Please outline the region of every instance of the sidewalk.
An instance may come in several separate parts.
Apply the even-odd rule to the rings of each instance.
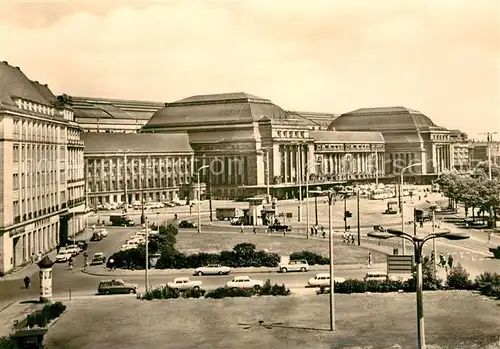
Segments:
[[[146,272],[143,270],[132,270],[118,269],[110,271],[109,269],[100,266],[98,267],[89,267],[84,270],[82,268],[81,272],[92,276],[113,277],[126,277],[142,275]],[[191,268],[189,269],[151,269],[147,272],[150,276],[189,275],[193,275],[195,268]],[[249,267],[247,268],[232,268],[231,273],[245,273],[249,274],[264,273],[277,273],[279,268],[255,267]],[[367,264],[354,264],[344,265],[340,264],[334,266],[335,270],[350,270],[367,269]],[[310,271],[323,272],[329,272],[329,265],[310,265]],[[386,263],[376,263],[372,265],[371,269],[386,269]]]
[[[39,268],[37,263],[29,263],[22,266],[15,268],[7,274],[0,278],[0,284],[2,281],[15,280],[22,280],[26,276],[30,277],[35,274],[39,273]],[[56,249],[53,250],[46,253],[41,257],[43,258],[47,256],[53,261],[55,261],[57,253]],[[79,240],[83,236],[85,235],[85,231],[75,236],[75,240]],[[73,240],[73,236],[68,241],[68,243]]]

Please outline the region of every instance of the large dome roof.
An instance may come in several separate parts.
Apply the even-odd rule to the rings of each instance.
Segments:
[[[143,128],[143,130],[152,130],[164,127],[175,126],[183,126],[207,124],[228,124],[249,123],[260,120],[265,117],[272,119],[287,119],[290,117],[287,112],[267,99],[245,93],[229,93],[225,94],[200,95],[190,97],[171,103],[166,103],[164,108],[157,111]]]
[[[333,129],[347,131],[375,130],[379,131],[399,130],[397,129],[422,131],[431,128],[440,128],[430,118],[418,111],[399,106],[397,107],[365,108],[358,109],[354,111],[343,114],[330,124],[329,129]]]

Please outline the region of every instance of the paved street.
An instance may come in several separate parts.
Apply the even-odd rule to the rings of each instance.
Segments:
[[[438,240],[437,244],[438,252],[448,252],[454,255],[455,263],[459,262],[466,267],[473,277],[484,270],[495,271],[500,270],[500,261],[485,259],[490,255],[486,235],[481,231],[470,229],[466,232],[471,235],[471,239],[457,242]],[[400,239],[394,239],[378,241],[366,237],[366,233],[372,230],[372,224],[380,224],[384,226],[400,226],[400,215],[386,216],[381,214],[385,207],[386,203],[380,201],[360,200],[360,211],[363,212],[362,247],[374,249],[387,253],[392,253],[392,247],[401,247]],[[67,296],[70,289],[74,295],[78,294],[91,295],[95,292],[99,280],[104,277],[86,275],[79,271],[83,263],[83,256],[78,256],[75,261],[75,270],[68,270],[67,264],[58,264],[54,266],[54,274],[53,294],[59,296]],[[25,290],[22,284],[22,278],[27,274],[32,274],[37,272],[37,267],[31,267],[19,272],[17,276],[9,277],[0,282],[0,307],[14,300],[30,298],[35,298],[38,294],[38,278],[37,274],[31,276],[33,284],[31,289]],[[103,252],[108,256],[117,251],[125,240],[136,231],[138,227],[132,228],[107,227],[109,231],[109,237],[99,242],[91,242],[88,251],[89,257],[98,252]],[[204,226],[202,232],[206,234],[239,234],[239,227],[230,226],[228,222],[214,221],[211,226]],[[304,284],[311,275],[310,274],[289,274],[283,275],[269,274],[273,282],[284,282],[291,287]],[[170,220],[176,212],[180,219],[196,219],[197,212],[194,207],[191,217],[189,213],[189,206],[167,208]],[[335,226],[339,231],[343,226],[343,221],[338,218],[342,216],[343,203],[338,201],[335,206],[334,219]],[[320,223],[326,226],[327,216],[327,205],[319,199],[318,206],[318,216]],[[207,287],[215,287],[222,284],[232,277],[204,278]],[[367,272],[358,269],[351,271],[342,270],[337,273],[339,277],[361,277]],[[229,201],[213,201],[214,212],[216,207],[244,207],[245,203],[240,203]],[[278,203],[278,207],[285,212],[290,211],[297,206],[297,201],[288,200]],[[151,276],[150,281],[152,285],[166,283],[174,276]],[[347,203],[348,210],[352,211],[354,216],[350,223],[353,228],[355,224],[355,199],[350,199]],[[283,238],[305,238],[305,232],[295,228],[294,231]],[[140,284],[144,284],[144,276],[121,277],[126,281]],[[203,221],[208,224],[208,202],[203,202]],[[427,255],[431,253],[432,243],[428,242],[424,251]],[[314,210],[314,202],[311,200],[311,224],[313,224]],[[139,219],[140,211],[132,211],[131,217]],[[101,211],[99,219],[109,221],[109,212],[106,217]],[[422,231],[419,227],[418,232],[426,232],[430,230],[428,222]],[[306,222],[299,223],[292,219],[292,225],[300,227]],[[442,225],[455,231],[461,230],[451,225]],[[407,212],[411,212],[412,205],[408,203],[405,207]],[[180,234],[193,233],[193,230],[181,230]],[[264,278],[268,275],[254,274],[256,278]],[[97,214],[89,220],[89,226],[93,220],[97,221]],[[335,237],[335,243],[341,243],[341,237]],[[149,211],[148,216],[155,216],[155,211]],[[85,238],[90,238],[90,228]],[[412,252],[407,243],[407,253]],[[316,239],[327,241],[320,236]],[[408,232],[412,227],[407,227]],[[264,232],[260,229],[259,234]]]

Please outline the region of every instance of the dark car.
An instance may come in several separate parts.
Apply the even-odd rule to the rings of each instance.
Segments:
[[[184,220],[179,223],[179,228],[196,228],[197,226],[197,224],[190,221]]]
[[[120,279],[114,280],[105,280],[100,282],[98,288],[98,294],[132,294],[137,293],[137,284],[132,284],[126,283]]]
[[[83,240],[78,240],[75,242],[78,247],[82,250],[85,251],[86,249],[87,251],[88,245],[87,241]]]
[[[94,232],[90,240],[91,241],[101,241],[103,238],[102,234],[99,233],[101,232]]]

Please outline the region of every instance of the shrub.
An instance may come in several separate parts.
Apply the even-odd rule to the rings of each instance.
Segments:
[[[36,324],[36,318],[35,313],[30,313],[32,314],[28,314],[26,318],[26,326],[29,328],[31,328],[35,326]]]
[[[448,273],[446,282],[448,287],[453,289],[462,290],[467,290],[472,288],[472,283],[469,277],[469,273],[463,267],[459,262],[458,264],[450,269]]]
[[[167,286],[168,287],[160,287],[149,290],[145,292],[141,298],[142,299],[146,300],[161,299],[176,299],[180,297],[180,293],[179,291],[174,289]]]
[[[145,269],[145,246],[140,246],[136,248],[123,251],[119,251],[115,253],[108,259],[107,264],[107,268],[111,267],[110,261],[112,258],[114,262],[113,264],[116,268],[131,269]]]
[[[202,289],[190,289],[182,293],[182,297],[185,298],[199,298],[205,295],[206,291]]]
[[[355,293],[362,293],[366,292],[367,288],[367,286],[366,282],[362,280],[352,279],[348,279],[341,283],[336,283],[334,284],[336,293],[344,293],[348,294]]]
[[[497,246],[497,248],[489,248],[489,251],[493,253],[493,254],[496,259],[500,259],[500,246]]]
[[[481,294],[491,297],[495,297],[500,300],[500,274],[487,272],[485,272],[476,277],[475,282],[475,288],[479,290]]]
[[[268,278],[262,288],[258,291],[258,295],[263,296],[263,295],[280,296],[287,296],[291,294],[291,292],[283,283],[282,285],[274,284],[273,286]]]
[[[256,294],[256,291],[253,289],[232,288],[224,287],[220,287],[216,289],[211,291],[210,291],[205,294],[205,298],[222,299],[222,298],[231,297],[250,297]]]
[[[434,290],[438,290],[442,289],[443,285],[443,281],[435,275],[434,270],[434,265],[432,260],[428,257],[424,257],[422,264],[422,272],[423,286],[423,290],[429,291]],[[413,277],[406,282],[405,289],[406,292],[414,292],[416,289],[416,268],[414,265],[413,270]]]
[[[295,252],[290,255],[290,260],[305,260],[307,261],[309,265],[326,265],[330,263],[329,258],[327,258],[321,255],[308,251],[302,251],[300,252]]]
[[[49,319],[47,318],[47,314],[42,311],[37,311],[35,317],[36,325],[40,327],[45,327],[47,324]]]

